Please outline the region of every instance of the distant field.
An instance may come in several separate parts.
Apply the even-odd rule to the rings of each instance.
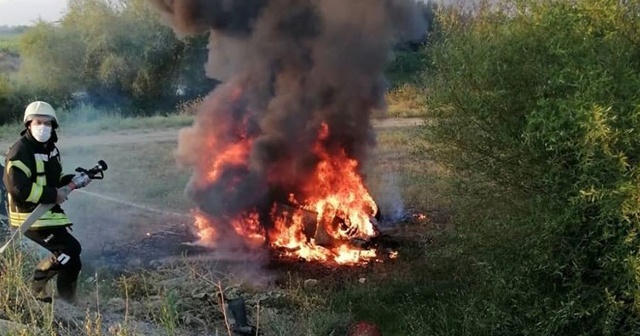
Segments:
[[[14,72],[18,70],[20,64],[19,53],[19,34],[12,34],[0,33],[0,73]]]
[[[8,52],[0,51],[0,73],[7,73],[16,72],[20,65],[20,59],[18,55],[12,52]]]
[[[0,53],[5,52],[15,53],[17,54],[18,53],[19,37],[21,35],[13,34],[0,34]]]

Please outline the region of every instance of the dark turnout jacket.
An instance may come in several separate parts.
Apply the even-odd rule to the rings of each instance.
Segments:
[[[10,225],[15,227],[21,225],[28,215],[41,203],[47,204],[56,203],[58,188],[69,183],[74,175],[63,175],[60,154],[55,144],[56,137],[54,132],[51,140],[45,144],[37,142],[27,130],[22,137],[10,148],[6,155],[3,181],[7,190],[9,219]],[[66,216],[60,206],[56,204],[53,208],[43,215],[32,227],[33,229],[66,226],[72,224]]]

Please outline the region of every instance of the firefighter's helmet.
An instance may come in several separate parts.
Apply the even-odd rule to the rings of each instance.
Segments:
[[[55,110],[50,104],[43,101],[34,101],[27,106],[25,110],[23,121],[25,126],[32,120],[33,116],[38,115],[50,116],[53,120],[53,125],[54,129],[58,127],[58,122]]]

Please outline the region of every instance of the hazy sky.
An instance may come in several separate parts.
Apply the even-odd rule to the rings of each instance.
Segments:
[[[39,18],[49,22],[58,20],[66,9],[67,0],[0,0],[0,26],[5,25],[29,25]],[[442,2],[447,3],[454,2],[457,0],[437,0],[437,2]]]
[[[0,25],[27,25],[40,18],[46,21],[53,21],[58,20],[66,9],[67,0],[0,0]]]

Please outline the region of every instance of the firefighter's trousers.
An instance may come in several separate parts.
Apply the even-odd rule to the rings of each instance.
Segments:
[[[33,275],[32,284],[32,288],[36,297],[43,299],[47,299],[46,290],[46,284],[57,274],[57,288],[60,298],[67,301],[74,301],[78,275],[82,266],[80,257],[81,251],[81,246],[77,239],[72,236],[67,227],[55,227],[53,228],[45,228],[34,230],[28,230],[25,234],[28,238],[32,240],[53,253],[53,255],[44,259],[37,265]]]

